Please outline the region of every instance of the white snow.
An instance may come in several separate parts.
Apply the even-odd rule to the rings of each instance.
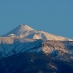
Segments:
[[[23,25],[20,25],[5,35],[5,37],[0,37],[0,55],[1,53],[3,57],[7,57],[12,55],[15,54],[22,52],[30,51],[31,52],[42,52],[46,53],[46,54],[55,52],[55,50],[61,51],[65,53],[70,53],[68,52],[73,53],[73,51],[71,48],[70,50],[65,48],[68,46],[69,48],[69,46],[73,46],[73,42],[70,42],[70,45],[68,42],[64,43],[61,43],[64,41],[73,41],[72,39],[65,38],[60,36],[56,36],[43,31],[39,31],[35,30],[27,25],[23,24],[25,25],[21,24]],[[50,42],[50,40],[52,40],[63,41],[61,42]],[[49,42],[44,42],[47,40],[49,40]],[[46,45],[48,44],[52,45],[50,46]],[[43,45],[45,46],[40,46]],[[40,40],[41,39],[43,40]]]
[[[22,24],[20,25],[5,35],[6,36],[14,37],[27,38],[36,39],[49,40],[53,40],[66,41],[73,41],[72,39],[67,38],[59,36],[53,35],[49,33],[43,31],[39,31],[35,30],[27,25],[26,24]]]
[[[37,52],[40,52],[40,47],[38,50],[34,48],[38,48],[39,44],[41,44],[42,41],[40,40],[28,39],[24,38],[20,38],[6,37],[2,37],[1,39],[0,37],[0,41],[2,41],[0,44],[0,53],[3,57],[7,57],[12,55],[15,54],[22,52],[30,51],[35,52],[33,51]]]

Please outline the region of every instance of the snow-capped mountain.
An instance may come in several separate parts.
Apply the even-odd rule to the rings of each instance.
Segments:
[[[0,72],[3,73],[73,73],[73,41],[72,39],[64,38],[66,37],[56,36],[43,31],[39,31],[35,30],[27,25],[20,25],[8,33],[6,34],[2,37],[0,37]]]
[[[56,52],[58,52],[58,54],[61,54],[61,52],[65,54],[65,53],[69,54],[73,54],[73,49],[69,48],[72,47],[73,47],[73,42],[70,42],[73,40],[66,38],[62,37],[53,35],[46,32],[40,31],[35,30],[27,25],[23,24],[21,25],[20,25],[14,29],[10,32],[5,35],[3,36],[5,37],[0,37],[0,53],[2,57],[7,57],[12,55],[15,54],[22,52],[28,52],[26,51],[33,52],[39,52],[37,53],[42,52],[46,54],[51,54],[52,52],[52,54]]]
[[[5,57],[12,56],[10,55],[21,53],[27,52],[31,53],[29,52],[36,53],[40,53],[51,54],[55,54],[56,53],[59,58],[65,54],[72,55],[73,55],[73,51],[72,46],[73,48],[73,42],[71,41],[53,41],[55,40],[51,41],[53,40],[45,41],[38,39],[30,39],[15,37],[0,37],[0,57]],[[71,55],[70,59],[72,57]]]
[[[43,31],[39,31],[35,30],[27,25],[26,24],[22,24],[20,25],[5,35],[4,36],[16,37],[25,38],[37,39],[48,40],[53,40],[66,41],[72,41],[72,39],[69,39],[64,37],[53,35]]]

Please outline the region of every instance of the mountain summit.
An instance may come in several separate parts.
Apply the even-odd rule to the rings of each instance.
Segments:
[[[71,41],[71,39],[66,38],[59,36],[53,35],[43,31],[39,31],[35,30],[27,25],[26,24],[22,24],[20,25],[5,35],[5,36],[16,37],[25,38],[36,39],[49,40],[53,40],[66,41]]]
[[[18,31],[19,30],[25,31],[30,30],[28,31],[35,30],[33,29],[26,24],[22,24],[17,27],[19,27]]]
[[[8,35],[13,34],[18,35],[22,34],[26,31],[31,31],[35,29],[33,29],[27,25],[26,24],[22,24],[20,25],[5,35]]]
[[[5,35],[5,37],[0,37],[0,72],[3,73],[73,73],[73,41],[70,39],[64,37],[53,35],[43,31],[39,31],[35,30],[27,25],[23,24],[21,25],[20,25]],[[37,40],[38,39],[40,40]]]

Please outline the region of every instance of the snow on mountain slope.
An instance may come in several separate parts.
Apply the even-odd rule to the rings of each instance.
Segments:
[[[39,31],[35,30],[27,25],[23,24],[21,25],[20,25],[5,35],[4,36],[16,37],[25,38],[37,39],[48,40],[54,40],[67,41],[72,41],[72,39],[65,38],[60,36],[56,36],[48,33],[47,32]]]
[[[31,72],[42,73],[40,72],[44,73],[48,73],[48,72],[52,73],[56,73],[56,72],[60,73],[64,72],[62,73],[73,73],[73,41],[70,39],[59,36],[57,36],[50,34],[46,32],[40,31],[35,30],[30,27],[26,25],[19,25],[19,26],[4,36],[2,37],[0,37],[0,72],[3,73],[29,73]]]
[[[63,57],[63,54],[67,53],[68,54],[72,54],[73,56],[73,51],[72,46],[73,48],[73,42],[68,41],[64,42],[66,41],[50,41],[52,40],[48,41],[36,40],[38,39],[34,40],[36,39],[30,39],[15,37],[0,37],[0,57],[6,57],[10,56],[14,54],[17,54],[23,52],[27,52],[31,53],[29,52],[36,53],[41,53],[39,52],[47,54],[53,54],[57,53],[58,55],[62,55]]]
[[[33,49],[33,52],[35,48],[38,48],[36,51],[36,52],[39,52],[38,50],[39,50],[38,46],[41,45],[42,40],[26,39],[26,38],[0,37],[0,56],[2,56],[2,57],[7,57],[7,56],[10,56],[14,54],[21,53],[21,52],[26,52],[26,51],[29,51],[30,49]],[[40,46],[40,47],[42,47]],[[33,49],[34,48],[34,49]]]
[[[56,53],[58,53],[60,55],[67,53],[68,54],[72,54],[73,56],[73,48],[72,50],[73,46],[73,43],[71,39],[65,38],[60,36],[56,36],[48,33],[47,32],[39,31],[35,30],[27,25],[23,24],[21,25],[20,25],[10,32],[3,36],[6,36],[4,37],[0,37],[0,56],[7,57],[7,56],[11,56],[11,55],[23,52],[42,52],[46,54],[53,53],[51,54]]]

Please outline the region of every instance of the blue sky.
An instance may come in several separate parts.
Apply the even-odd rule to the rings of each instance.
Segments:
[[[60,35],[66,37],[73,38],[73,0],[0,0],[0,35],[2,35],[8,32],[16,27],[21,24],[27,24],[31,27],[37,30],[42,30],[56,35]]]

